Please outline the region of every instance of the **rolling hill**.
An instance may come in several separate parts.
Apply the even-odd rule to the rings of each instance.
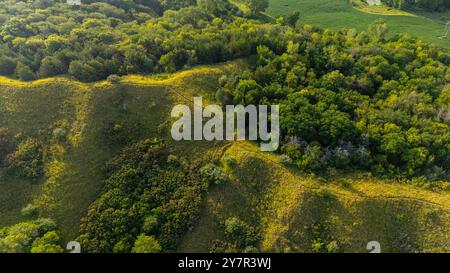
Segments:
[[[230,181],[221,185],[212,185],[205,199],[198,222],[182,241],[178,251],[209,252],[214,242],[224,239],[223,223],[230,217],[237,217],[253,227],[258,235],[261,250],[269,252],[303,252],[324,251],[365,252],[368,241],[379,241],[384,252],[449,251],[450,209],[450,192],[428,190],[414,186],[367,178],[344,177],[330,181],[304,175],[282,165],[277,155],[259,152],[255,145],[247,142],[229,143],[195,142],[188,144],[170,141],[168,126],[170,109],[177,103],[192,104],[189,100],[193,95],[209,96],[215,90],[219,76],[246,65],[242,60],[221,65],[195,68],[174,74],[148,77],[133,75],[123,77],[120,83],[101,82],[84,84],[64,78],[51,78],[28,83],[2,78],[0,82],[0,122],[14,133],[39,138],[44,142],[48,152],[45,156],[45,179],[35,183],[2,174],[0,188],[0,226],[10,225],[24,220],[20,213],[21,208],[30,202],[41,208],[41,215],[55,219],[66,242],[77,236],[81,219],[90,205],[102,190],[104,177],[101,170],[105,163],[122,148],[121,144],[109,146],[102,141],[105,127],[109,124],[142,124],[145,129],[132,135],[133,141],[150,137],[161,137],[167,141],[172,152],[192,159],[200,157],[221,159]],[[68,142],[56,143],[51,136],[54,128],[66,128]],[[234,158],[235,164],[227,164],[227,158]]]

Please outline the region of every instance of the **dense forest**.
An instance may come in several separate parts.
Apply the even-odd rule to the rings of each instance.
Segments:
[[[202,64],[212,64],[243,58],[249,65],[220,78],[220,86],[212,96],[221,104],[280,104],[282,143],[279,153],[284,164],[310,174],[329,177],[347,173],[362,172],[383,178],[408,179],[423,179],[430,182],[450,179],[450,52],[406,35],[388,36],[389,26],[382,21],[375,21],[365,33],[350,29],[335,31],[298,23],[299,13],[269,20],[260,14],[267,8],[267,1],[250,0],[242,1],[249,9],[242,10],[228,0],[85,1],[79,6],[70,6],[64,1],[28,1],[9,0],[0,2],[0,74],[25,81],[62,75],[84,82],[91,82],[106,79],[115,84],[123,75],[170,73]],[[104,168],[105,188],[87,212],[82,222],[78,240],[87,252],[158,252],[175,250],[182,236],[195,222],[204,196],[210,185],[220,184],[227,179],[220,164],[190,161],[168,153],[164,140],[153,139],[130,142]],[[40,217],[38,210],[32,204],[21,211],[28,221],[0,229],[0,252],[62,252],[61,239],[53,220]],[[43,140],[27,136],[14,136],[0,125],[0,170],[36,182],[44,177],[44,164],[47,153]],[[235,217],[224,222],[226,241],[240,251],[258,251],[258,237],[252,228]],[[448,9],[448,1],[400,1],[431,10]],[[65,130],[52,130],[51,141],[64,141]],[[112,138],[121,129],[116,126],[107,135]],[[388,1],[397,6],[399,1]]]

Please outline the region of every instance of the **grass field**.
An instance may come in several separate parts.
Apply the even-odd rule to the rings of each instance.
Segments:
[[[270,0],[270,4],[267,13],[271,16],[282,16],[288,14],[293,11],[298,11],[302,14],[300,21],[304,23],[318,25],[335,30],[345,28],[354,28],[361,31],[365,31],[371,23],[380,18],[384,20],[388,23],[391,34],[405,33],[417,37],[421,38],[436,45],[450,48],[450,36],[446,39],[440,39],[444,32],[445,17],[450,20],[449,13],[434,14],[426,13],[411,14],[415,16],[393,15],[383,15],[364,12],[355,8],[348,0]]]

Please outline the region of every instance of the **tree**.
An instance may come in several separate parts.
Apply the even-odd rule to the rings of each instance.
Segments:
[[[0,74],[3,75],[9,75],[13,74],[16,67],[16,61],[12,58],[4,55],[0,57]]]
[[[60,253],[64,252],[63,248],[59,245],[61,239],[57,232],[55,231],[50,231],[46,233],[41,237],[36,239],[33,243],[31,249],[31,253]]]
[[[40,178],[43,174],[43,151],[40,142],[33,138],[29,138],[19,144],[15,152],[7,156],[8,167],[19,175],[33,180],[34,181]]]
[[[19,79],[26,81],[30,81],[35,79],[36,77],[36,76],[30,68],[30,67],[20,62],[16,65],[15,74]]]
[[[226,0],[198,0],[197,3],[200,9],[209,14],[217,17],[221,17],[220,16],[228,13],[228,8],[229,2]]]
[[[144,234],[142,234],[137,237],[134,246],[132,250],[133,253],[157,253],[161,252],[162,249],[158,241],[152,236],[147,236]]]
[[[53,56],[47,56],[42,60],[39,71],[39,75],[42,77],[49,77],[57,75],[62,74],[65,72],[66,68],[62,61],[57,58]]]
[[[144,221],[142,228],[142,230],[146,233],[155,233],[160,225],[158,217],[154,215],[150,215],[145,218]]]
[[[300,17],[300,12],[296,11],[294,12],[290,12],[286,18],[286,20],[285,18],[287,24],[293,27],[295,27]]]
[[[56,226],[53,220],[46,218],[41,218],[34,221],[24,222],[19,223],[12,226],[6,227],[0,229],[0,253],[25,253],[32,252],[32,247],[37,247],[34,251],[51,252],[63,252],[62,248],[58,245],[60,238],[56,232]]]
[[[384,40],[385,37],[389,30],[388,27],[387,23],[383,20],[381,19],[379,19],[377,20],[369,26],[369,33],[374,41],[377,41]]]
[[[256,16],[260,13],[265,11],[269,6],[269,1],[267,0],[247,0],[246,2],[248,6],[249,10],[249,15],[252,16]]]
[[[254,246],[258,240],[250,226],[249,226],[243,221],[236,217],[231,217],[225,220],[225,234],[228,238],[230,240],[239,248],[243,249],[249,246]]]
[[[68,71],[70,75],[81,81],[88,82],[98,79],[97,75],[97,71],[94,68],[87,64],[81,61],[75,60],[77,61],[72,61],[69,66],[69,70]]]
[[[38,211],[37,207],[31,204],[29,204],[22,208],[21,213],[24,217],[32,219],[38,215]]]

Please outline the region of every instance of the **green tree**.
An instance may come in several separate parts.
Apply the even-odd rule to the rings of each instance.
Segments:
[[[9,75],[13,74],[16,67],[16,62],[13,58],[6,56],[2,55],[4,56],[0,56],[0,74],[3,75]]]
[[[36,76],[30,68],[30,67],[20,62],[16,65],[15,74],[19,79],[26,81],[30,81],[35,79],[36,77]]]
[[[39,179],[43,174],[43,153],[41,143],[35,139],[29,138],[19,144],[15,152],[9,155],[7,159],[8,167],[19,175],[25,177],[35,180]]]
[[[269,6],[269,1],[267,0],[246,0],[246,4],[248,5],[250,16],[256,16],[260,13],[265,11]]]
[[[61,241],[60,237],[56,231],[50,231],[46,233],[41,237],[36,239],[33,243],[31,247],[31,253],[60,253],[64,252],[63,248],[59,245]]]
[[[144,234],[142,234],[137,237],[134,246],[132,250],[133,253],[156,253],[161,252],[162,249],[158,241],[152,236],[147,236]]]
[[[369,33],[373,40],[376,41],[384,40],[389,30],[388,27],[387,23],[383,20],[381,19],[379,19],[377,20],[369,26]]]

